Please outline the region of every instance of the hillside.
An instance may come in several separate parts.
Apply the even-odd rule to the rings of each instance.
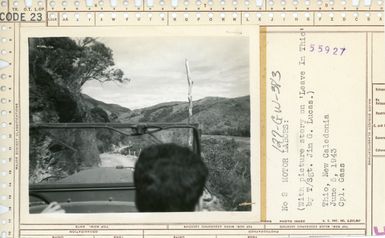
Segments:
[[[238,136],[250,136],[250,101],[249,96],[244,96],[236,98],[208,97],[193,102],[193,112],[192,123],[199,123],[203,134],[229,135]],[[188,102],[169,102],[167,103],[163,103],[149,107],[126,112],[119,115],[117,120],[121,122],[130,122],[134,123],[141,122],[159,122],[178,123],[187,122],[188,110]]]
[[[98,107],[102,109],[110,115],[112,113],[114,113],[118,115],[124,113],[131,112],[131,110],[125,107],[121,106],[117,104],[111,104],[100,101],[93,98],[85,94],[82,94],[83,99],[85,103],[89,108],[93,108]]]
[[[74,39],[66,37],[45,37],[41,38],[28,38],[29,54],[29,123],[94,123],[115,121],[117,117],[115,113],[110,114],[101,107],[112,111],[119,111],[116,106],[96,103],[101,106],[93,107],[91,100],[85,101],[81,92],[82,85],[91,80],[96,80],[100,82],[110,82],[123,83],[128,81],[121,69],[115,67],[112,51],[109,47],[94,38],[87,37],[79,39]],[[96,167],[100,162],[100,144],[106,144],[112,135],[93,130],[60,130],[36,129],[30,128],[30,134],[29,169],[30,183],[39,183],[51,178],[58,178],[67,176],[80,170],[84,167]]]

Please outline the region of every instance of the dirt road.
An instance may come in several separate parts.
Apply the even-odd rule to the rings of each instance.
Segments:
[[[100,154],[101,163],[99,167],[114,167],[118,166],[129,167],[134,167],[137,159],[137,157],[132,155],[125,155],[114,153],[102,153],[104,154]]]

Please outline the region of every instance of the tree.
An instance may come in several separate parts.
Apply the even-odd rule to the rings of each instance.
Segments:
[[[95,38],[87,37],[81,40],[77,41],[67,37],[50,37],[48,38],[34,38],[29,41],[30,53],[30,66],[35,67],[41,67],[54,77],[60,86],[68,88],[71,92],[77,94],[81,92],[81,88],[88,80],[96,80],[102,83],[110,81],[122,83],[131,81],[124,76],[123,71],[115,67],[112,50]]]
[[[76,59],[73,65],[74,67],[74,72],[72,77],[77,78],[78,87],[81,88],[87,81],[92,80],[96,80],[102,83],[112,81],[122,83],[131,81],[129,79],[124,77],[123,71],[114,67],[115,63],[114,65],[112,50],[104,45],[103,43],[99,42],[94,38],[87,37],[80,41],[78,44],[81,50],[80,56]]]

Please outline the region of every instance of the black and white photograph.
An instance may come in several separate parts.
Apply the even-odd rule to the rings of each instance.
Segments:
[[[253,206],[251,182],[250,73],[249,40],[247,36],[165,36],[153,38],[149,36],[117,37],[33,37],[28,39],[29,92],[29,213],[34,214],[57,213],[117,213],[140,212],[228,212],[239,211],[250,212]]]

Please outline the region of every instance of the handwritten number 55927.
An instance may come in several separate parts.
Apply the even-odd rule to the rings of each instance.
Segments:
[[[332,47],[325,45],[327,46],[322,45],[310,44],[309,48],[309,52],[320,53],[333,55],[337,55],[341,56],[345,53],[346,49],[345,47]]]

